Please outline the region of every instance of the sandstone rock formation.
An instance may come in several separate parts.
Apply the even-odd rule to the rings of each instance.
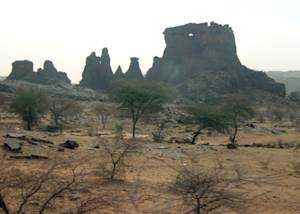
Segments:
[[[109,89],[111,80],[113,79],[113,73],[110,64],[110,57],[108,53],[108,49],[107,48],[103,48],[101,57],[96,56],[95,52],[92,52],[90,56],[88,56],[86,60],[86,64],[82,75],[82,80],[80,81],[80,85],[84,87],[87,87],[98,91],[102,90],[106,90]]]
[[[32,62],[27,60],[22,60],[24,61],[16,61],[12,63],[12,71],[8,77],[7,78],[7,79],[14,80],[27,80],[31,79],[34,74],[33,68],[33,64]]]
[[[41,84],[53,84],[55,85],[61,83],[65,83],[70,84],[71,82],[66,73],[57,71],[52,62],[48,60],[47,59],[44,63],[43,69],[39,68],[37,72],[34,72],[33,68],[33,64],[31,61],[25,60],[23,61],[15,61],[12,65],[12,71],[8,77],[7,76],[7,80],[22,80],[34,83]]]
[[[114,79],[117,80],[124,79],[125,77],[125,75],[122,70],[121,66],[118,66],[118,67],[115,73],[114,74]]]
[[[144,77],[140,68],[139,63],[139,58],[135,57],[130,58],[131,60],[131,62],[128,70],[125,74],[125,78],[129,80],[143,80],[144,78]]]
[[[265,73],[251,70],[241,64],[237,55],[234,34],[231,28],[227,25],[220,25],[213,22],[209,26],[207,23],[197,24],[192,23],[172,28],[168,28],[164,31],[166,47],[162,58],[154,57],[153,65],[147,73],[146,78],[149,80],[158,80],[170,83],[175,84],[184,96],[194,99],[204,99],[211,96],[247,91],[252,90],[256,90],[282,96],[285,96],[285,88],[283,84],[277,83],[272,79],[268,77]]]

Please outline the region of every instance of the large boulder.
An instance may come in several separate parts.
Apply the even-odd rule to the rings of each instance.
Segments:
[[[176,27],[168,28],[164,31],[166,47],[162,58],[154,57],[153,65],[147,73],[146,78],[150,80],[155,80],[164,81],[176,85],[181,93],[186,97],[202,100],[213,95],[221,95],[252,90],[265,92],[281,96],[285,96],[285,88],[283,84],[277,83],[262,72],[252,70],[242,65],[237,55],[234,33],[228,25],[220,25],[213,22],[209,25],[206,23],[196,24],[192,23]]]
[[[96,56],[96,52],[92,52],[90,56],[88,56],[86,60],[86,64],[84,70],[82,74],[82,80],[80,81],[80,85],[84,87],[90,88],[98,91],[105,90],[109,89],[111,82],[113,78],[113,73],[110,64],[110,57],[107,48],[103,48],[101,57]]]
[[[21,152],[22,146],[22,145],[17,142],[16,139],[7,138],[5,141],[4,146],[5,149],[11,152]]]
[[[79,146],[79,145],[76,141],[68,140],[67,141],[59,146],[69,149],[73,149],[73,150],[78,148]]]

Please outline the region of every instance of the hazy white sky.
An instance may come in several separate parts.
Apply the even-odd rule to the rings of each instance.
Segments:
[[[214,21],[223,24],[229,24],[235,32],[238,54],[242,63],[253,69],[262,70],[300,70],[300,0],[146,0],[0,0],[0,76],[8,75],[11,70],[11,62],[26,59],[33,61],[36,69],[41,66],[46,59],[52,60],[57,69],[66,72],[73,82],[80,81],[86,58],[93,50],[100,56],[102,47],[108,47],[113,70],[120,64],[126,72],[131,57],[136,56],[140,58],[141,67],[144,73],[150,68],[154,56],[161,56],[165,47],[163,32],[165,28],[192,22],[198,23]]]

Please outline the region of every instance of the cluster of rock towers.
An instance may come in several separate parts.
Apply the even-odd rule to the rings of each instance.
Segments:
[[[124,74],[120,65],[114,74],[110,64],[110,57],[107,48],[103,48],[100,58],[94,51],[86,58],[86,63],[82,75],[81,86],[93,89],[99,91],[109,90],[112,80],[122,79],[133,80],[151,80],[160,81],[175,85],[179,90],[183,96],[194,99],[200,99],[204,97],[243,92],[256,91],[270,93],[274,95],[281,96],[285,96],[285,86],[268,77],[264,72],[256,71],[252,70],[241,64],[237,54],[234,34],[232,29],[227,25],[222,25],[212,22],[210,24],[206,23],[196,24],[192,23],[176,27],[168,28],[164,31],[166,46],[162,57],[154,57],[153,64],[144,77],[140,68],[138,58],[132,56],[130,66]],[[7,79],[18,79],[45,84],[62,82],[66,83],[70,83],[70,81],[65,73],[56,70],[51,61],[46,61],[43,68],[33,73],[33,63],[29,61],[17,61],[13,63],[12,72]]]
[[[140,80],[145,79],[140,68],[138,58],[132,56],[129,68],[124,74],[120,65],[118,67],[115,73],[113,73],[111,68],[110,61],[110,57],[107,48],[103,48],[101,57],[96,56],[95,52],[93,52],[87,57],[86,62],[80,83],[81,86],[90,88],[98,91],[101,90],[108,90],[110,86],[111,81],[120,79],[135,80]]]

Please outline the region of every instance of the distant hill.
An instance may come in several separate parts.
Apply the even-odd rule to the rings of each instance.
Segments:
[[[266,74],[277,81],[277,82],[284,83],[286,86],[287,93],[289,93],[293,91],[300,91],[300,71],[288,71],[284,72],[280,71],[268,71],[270,72],[266,72]]]

